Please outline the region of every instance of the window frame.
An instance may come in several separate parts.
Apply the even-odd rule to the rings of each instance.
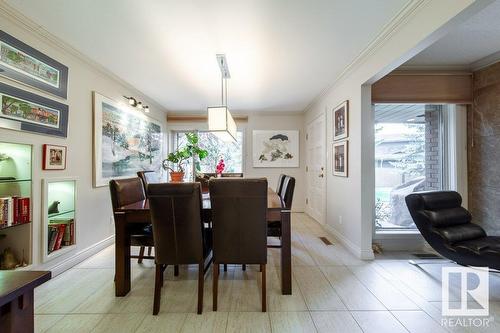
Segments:
[[[172,152],[178,148],[178,137],[177,139],[178,134],[190,132],[201,133],[206,133],[211,131],[204,129],[199,129],[191,128],[188,126],[182,126],[182,128],[172,128],[168,131],[169,133],[170,143],[168,146],[168,153]],[[246,172],[246,150],[247,152],[246,145],[246,128],[242,127],[237,127],[237,132],[242,132],[242,146],[241,171],[244,175]]]

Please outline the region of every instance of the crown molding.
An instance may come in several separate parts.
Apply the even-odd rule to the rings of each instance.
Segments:
[[[5,0],[0,0],[0,15],[15,25],[38,37],[41,41],[59,49],[82,62],[93,70],[99,74],[106,76],[129,90],[135,94],[145,97],[149,100],[148,104],[155,104],[159,111],[166,113],[167,111],[162,104],[138,89],[100,64],[96,62],[61,39],[51,33],[28,17],[23,14],[19,11],[5,2]]]
[[[477,61],[474,62],[469,66],[472,71],[476,71],[484,68],[494,64],[500,61],[500,51],[498,51]]]
[[[331,89],[344,80],[357,68],[361,65],[391,38],[400,28],[403,25],[423,6],[431,0],[409,0],[401,10],[387,23],[383,27],[381,31],[358,55],[341,73],[334,81],[334,82],[321,91],[306,107],[303,112],[305,113],[309,110],[328,93]]]
[[[470,73],[471,69],[470,65],[403,65],[399,67],[394,71],[389,74],[392,75],[407,75],[413,71],[417,75],[424,72],[430,73],[434,73],[434,75],[439,75],[439,73],[456,73],[459,75],[466,73]]]

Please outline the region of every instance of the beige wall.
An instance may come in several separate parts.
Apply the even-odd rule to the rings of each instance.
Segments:
[[[255,114],[249,116],[248,122],[245,129],[246,135],[246,151],[245,172],[247,177],[268,177],[269,186],[275,188],[278,180],[278,176],[282,173],[293,176],[296,180],[296,184],[293,201],[292,211],[304,212],[305,208],[305,143],[304,118],[302,114],[267,115]],[[252,130],[299,130],[300,146],[300,161],[299,168],[254,168],[252,158],[253,154],[252,145]]]
[[[93,166],[92,157],[92,90],[118,101],[123,101],[123,95],[130,95],[135,96],[152,107],[151,116],[163,123],[165,128],[165,114],[162,108],[132,88],[106,74],[90,64],[67,51],[57,43],[50,41],[16,21],[2,11],[0,5],[0,29],[8,33],[69,67],[68,99],[66,100],[46,94],[38,90],[16,83],[0,76],[0,82],[8,84],[22,89],[69,105],[69,124],[68,135],[67,139],[34,134],[26,132],[8,130],[0,128],[0,141],[14,142],[32,144],[34,153],[33,160],[33,187],[32,191],[33,233],[33,264],[39,264],[41,260],[42,239],[41,228],[41,180],[45,178],[66,177],[78,177],[77,228],[77,249],[48,263],[45,267],[52,267],[79,254],[84,256],[88,249],[115,234],[114,227],[110,220],[112,214],[108,187],[92,188],[92,170]],[[64,145],[68,147],[67,169],[63,171],[42,171],[42,144],[53,144]]]
[[[279,174],[284,173],[292,176],[296,178],[296,185],[295,189],[292,210],[302,213],[305,209],[305,148],[304,125],[304,116],[300,113],[275,113],[271,115],[267,115],[260,113],[248,113],[248,122],[237,122],[238,129],[243,130],[245,134],[244,141],[244,164],[243,171],[246,177],[267,177],[269,185],[272,189],[276,187]],[[300,144],[300,161],[299,168],[254,168],[252,158],[252,130],[299,130]],[[192,123],[169,123],[168,130],[207,130],[207,126],[206,122],[194,122]]]
[[[374,201],[374,148],[373,113],[371,109],[371,84],[393,70],[438,39],[452,28],[484,7],[490,2],[476,2],[472,0],[414,2],[394,20],[366,52],[361,55],[335,84],[306,111],[305,119],[307,123],[326,110],[327,116],[327,147],[331,147],[332,139],[332,122],[331,109],[348,98],[350,104],[349,123],[349,178],[332,177],[330,148],[328,149],[327,178],[326,226],[345,245],[360,258],[367,259],[374,258],[371,248],[373,227]]]

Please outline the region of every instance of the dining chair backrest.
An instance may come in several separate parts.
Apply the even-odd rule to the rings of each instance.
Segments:
[[[214,262],[220,263],[263,264],[267,263],[267,223],[266,219],[267,207],[267,179],[228,179],[220,178],[210,180],[209,184],[213,231],[213,248]]]
[[[280,174],[278,178],[277,188],[276,189],[276,193],[279,195],[281,195],[281,191],[283,186],[283,183],[285,179],[285,175],[284,174]]]
[[[160,183],[160,177],[158,173],[154,171],[148,170],[144,170],[146,171],[141,171],[137,172],[138,177],[142,180],[144,188],[144,190],[147,196],[147,188],[148,184],[156,183]]]
[[[155,260],[156,264],[176,265],[181,264],[189,264],[200,263],[203,259],[203,247],[201,214],[202,204],[200,183],[161,183],[161,184],[148,184],[148,195],[155,248]]]
[[[291,209],[293,199],[295,184],[295,178],[290,176],[285,176],[284,179],[283,184],[280,195],[285,204],[286,209]]]
[[[110,192],[111,196],[113,211],[115,211],[120,207],[136,202],[146,199],[143,184],[139,177],[132,178],[112,180],[109,183]]]

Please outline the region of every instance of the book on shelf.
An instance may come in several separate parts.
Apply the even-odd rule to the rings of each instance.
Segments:
[[[48,245],[48,252],[50,253],[59,249],[64,246],[69,246],[75,244],[74,231],[74,218],[55,218],[49,220]]]
[[[13,225],[26,223],[30,222],[30,197],[25,197],[12,196],[8,197],[4,197],[0,198],[0,227],[8,227]]]

